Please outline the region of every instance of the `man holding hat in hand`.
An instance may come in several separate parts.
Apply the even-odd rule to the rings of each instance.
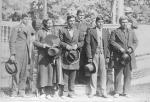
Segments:
[[[84,42],[84,38],[83,33],[82,35],[76,27],[75,24],[75,17],[71,15],[70,15],[68,16],[67,17],[67,26],[62,28],[62,29],[59,30],[60,42],[60,44],[62,48],[62,65],[63,71],[64,85],[63,94],[62,98],[68,97],[68,96],[72,98],[75,96],[74,91],[75,91],[74,88],[75,81],[76,75],[76,71],[79,70],[79,59],[80,51],[79,49],[83,46]]]
[[[108,63],[109,62],[110,54],[108,47],[109,47],[109,35],[110,35],[108,30],[104,29],[103,28],[104,21],[102,16],[100,16],[96,18],[96,27],[89,29],[86,38],[86,48],[88,60],[88,62],[94,64],[96,69],[95,72],[91,73],[90,82],[90,92],[91,90],[89,97],[93,97],[96,93],[96,91],[100,92],[99,95],[105,98],[108,98],[108,96],[106,92],[106,78],[107,80],[106,73],[106,63]],[[97,90],[97,84],[99,85],[100,85],[100,90]],[[100,76],[100,81],[97,82],[97,77]]]
[[[127,25],[129,22],[128,23],[128,18],[127,16],[123,16],[119,18],[120,27],[113,31],[112,32],[110,39],[110,43],[111,43],[113,49],[112,50],[113,54],[114,66],[113,65],[114,71],[115,80],[114,83],[115,89],[115,93],[114,97],[119,97],[121,85],[122,73],[124,76],[123,92],[122,95],[124,96],[128,96],[126,97],[130,96],[128,95],[130,87],[131,81],[131,72],[133,68],[136,68],[136,63],[135,56],[134,52],[137,46],[138,41],[136,37],[135,32],[131,29],[128,28]]]

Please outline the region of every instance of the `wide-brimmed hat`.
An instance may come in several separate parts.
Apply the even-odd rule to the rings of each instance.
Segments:
[[[13,75],[17,73],[17,63],[15,62],[13,62],[9,59],[5,64],[5,68],[8,73],[9,74]]]
[[[94,63],[89,63],[85,65],[85,70],[91,73],[95,73],[96,72],[96,68]]]
[[[79,51],[77,50],[69,50],[71,51],[66,51],[65,54],[65,56],[64,56],[67,63],[69,64],[73,64],[79,61],[80,55]]]
[[[121,56],[120,61],[119,59],[120,64],[124,66],[131,62],[131,56],[127,53],[123,53]]]
[[[48,55],[52,57],[56,56],[60,54],[60,49],[56,47],[52,47],[54,48],[49,48],[48,51]]]
[[[124,12],[127,13],[132,13],[133,11],[131,7],[125,7]]]

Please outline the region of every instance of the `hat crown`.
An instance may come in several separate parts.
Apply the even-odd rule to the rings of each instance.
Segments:
[[[123,11],[128,12],[133,12],[133,11],[131,7],[125,7],[125,10]]]

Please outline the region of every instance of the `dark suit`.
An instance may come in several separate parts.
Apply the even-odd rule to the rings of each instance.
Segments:
[[[113,48],[113,50],[112,48],[113,54],[114,66],[113,66],[115,70],[115,89],[116,93],[119,93],[121,86],[121,77],[123,73],[124,75],[124,84],[123,91],[124,93],[128,93],[130,87],[131,79],[131,70],[135,68],[136,68],[136,63],[135,56],[134,52],[137,46],[138,41],[137,40],[136,36],[133,30],[132,29],[128,29],[124,31],[123,31],[120,26],[120,28],[117,29],[112,32],[110,41]],[[131,58],[131,62],[125,66],[122,66],[119,61],[120,61],[121,54],[120,50],[121,48],[125,49],[127,51],[128,48],[131,48],[132,49],[132,53],[130,54]]]
[[[64,56],[66,51],[67,51],[66,46],[68,45],[72,45],[77,44],[77,50],[78,50],[82,47],[84,43],[83,41],[84,39],[83,40],[83,35],[78,32],[80,31],[75,28],[73,29],[74,31],[73,30],[73,35],[72,39],[70,35],[67,27],[63,27],[63,28],[59,30],[59,34],[61,42],[60,43],[60,44],[62,48],[62,65],[64,77],[64,95],[67,96],[68,94],[72,94],[74,91],[74,83],[76,75],[76,70],[80,69],[79,68],[79,61],[75,63],[71,64],[68,64],[66,61]],[[69,92],[71,93],[68,93]]]
[[[102,29],[102,42],[101,40],[102,44],[103,45],[99,45],[98,43],[100,39],[99,39],[96,27],[91,29],[90,30],[89,28],[88,33],[86,37],[86,50],[88,59],[93,59],[93,63],[94,63],[96,68],[96,72],[91,74],[90,83],[90,87],[91,91],[90,89],[92,95],[96,94],[97,86],[97,76],[100,76],[100,80],[98,84],[99,86],[100,84],[100,90],[103,95],[106,95],[106,79],[107,81],[106,72],[106,61],[105,63],[106,58],[110,58],[109,45],[109,35],[110,35],[108,30],[104,29]],[[103,52],[99,52],[96,50],[99,50],[99,47],[104,48],[100,50]]]
[[[88,32],[86,39],[86,51],[88,59],[93,58],[94,58],[96,51],[96,49],[98,45],[97,39],[97,35],[96,28],[92,28],[94,29],[90,29]],[[109,31],[105,29],[102,30],[102,34],[103,48],[105,60],[107,58],[110,58],[109,44],[109,40],[110,36]]]

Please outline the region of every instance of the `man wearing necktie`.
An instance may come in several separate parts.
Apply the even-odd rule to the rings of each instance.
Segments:
[[[108,63],[109,62],[110,54],[108,47],[109,47],[109,31],[105,29],[102,28],[104,23],[103,18],[102,16],[96,18],[96,27],[89,29],[86,38],[86,50],[88,59],[88,63],[94,63],[94,64],[96,68],[96,72],[91,74],[90,81],[90,85],[89,83],[90,88],[90,92],[91,90],[89,97],[93,97],[96,93],[96,91],[100,92],[99,95],[105,98],[108,98],[108,96],[106,92],[106,66],[107,68],[106,63]],[[99,75],[100,79],[97,83],[97,79],[97,78]],[[100,86],[98,90],[97,89],[97,84]]]

